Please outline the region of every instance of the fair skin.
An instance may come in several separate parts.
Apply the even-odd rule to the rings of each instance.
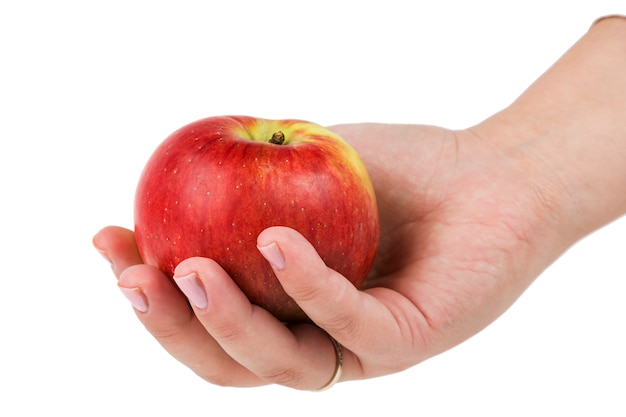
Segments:
[[[264,253],[273,250],[275,272],[284,288],[298,303],[315,324],[285,325],[247,300],[224,271],[210,259],[191,257],[177,266],[173,281],[151,266],[142,264],[131,230],[107,226],[94,237],[94,245],[111,263],[120,287],[133,303],[138,318],[168,352],[210,383],[231,386],[254,386],[275,383],[298,389],[315,389],[327,383],[335,366],[335,352],[322,328],[344,346],[343,380],[365,379],[401,371],[459,344],[484,328],[510,307],[535,278],[576,241],[626,213],[626,35],[626,19],[616,17],[601,20],[511,106],[472,128],[456,131],[417,125],[354,124],[331,127],[355,147],[368,168],[377,193],[382,228],[378,258],[363,289],[357,290],[341,276],[325,266],[310,244],[292,229],[277,227],[264,230],[256,240]]]

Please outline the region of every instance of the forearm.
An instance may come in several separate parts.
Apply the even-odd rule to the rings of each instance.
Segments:
[[[524,155],[529,169],[536,172],[529,176],[536,181],[551,215],[555,216],[554,225],[567,245],[626,213],[626,18],[606,18],[595,24],[567,53],[508,108],[476,127],[481,134],[498,138],[497,145]]]

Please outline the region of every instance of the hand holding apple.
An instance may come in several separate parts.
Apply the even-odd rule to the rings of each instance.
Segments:
[[[136,250],[135,233],[119,228],[106,228],[96,236],[94,243],[112,262],[120,287],[133,304],[140,320],[168,352],[208,381],[219,385],[246,386],[276,383],[300,389],[315,389],[327,382],[335,365],[335,354],[327,337],[316,326],[320,327],[342,344],[344,356],[343,380],[369,378],[400,371],[444,351],[473,335],[508,306],[533,276],[532,271],[520,276],[519,270],[545,258],[546,249],[518,240],[519,230],[510,229],[511,207],[518,207],[516,226],[527,228],[548,217],[537,215],[537,207],[527,203],[533,202],[525,171],[511,167],[499,151],[487,148],[469,132],[455,132],[433,127],[365,124],[332,128],[352,142],[365,160],[376,187],[380,212],[381,236],[377,261],[363,289],[358,290],[339,274],[328,268],[309,242],[290,228],[268,227],[256,239],[260,247],[277,244],[286,263],[274,272],[284,290],[293,297],[315,325],[295,322],[287,326],[249,301],[223,269],[204,257],[188,258],[177,266],[174,281],[154,266],[142,265]],[[181,283],[193,282],[204,290],[206,303],[200,306]],[[391,138],[386,147],[380,147],[380,138]],[[461,140],[465,147],[460,155],[457,140]]]
[[[311,243],[327,265],[347,278],[357,287],[361,285],[372,265],[377,249],[379,229],[376,200],[368,174],[357,153],[336,134],[316,124],[294,120],[277,121],[236,116],[207,118],[190,124],[176,131],[159,146],[148,162],[138,184],[135,205],[135,229],[138,246],[143,259],[148,264],[156,266],[171,277],[175,268],[182,260],[196,256],[210,258],[222,266],[253,303],[262,306],[283,321],[301,321],[307,317],[294,301],[283,291],[270,266],[256,248],[257,235],[270,226],[286,226],[297,230]]]
[[[623,119],[626,109],[622,69],[626,62],[608,46],[623,45],[624,21],[613,20],[599,23],[514,104],[470,129],[453,131],[429,126],[362,124],[331,128],[353,144],[367,165],[377,193],[381,232],[377,259],[364,288],[358,290],[337,272],[329,269],[309,242],[291,228],[269,227],[258,236],[259,247],[279,247],[285,263],[274,271],[282,287],[314,322],[285,325],[249,301],[224,270],[207,258],[195,257],[184,260],[177,266],[174,281],[156,267],[142,264],[132,230],[108,226],[94,237],[94,245],[112,264],[120,288],[133,304],[138,318],[168,352],[210,383],[232,386],[250,386],[274,383],[301,389],[316,389],[327,382],[337,358],[322,328],[343,346],[344,360],[342,380],[370,378],[400,371],[453,347],[477,333],[506,310],[533,280],[572,244],[626,211],[623,191],[626,172],[622,157],[626,151],[624,123],[606,123]],[[193,281],[200,291],[192,297],[180,284]],[[199,307],[193,299],[203,291],[207,303]]]

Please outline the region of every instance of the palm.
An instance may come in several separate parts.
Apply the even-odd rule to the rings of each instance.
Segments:
[[[501,168],[514,163],[468,132],[456,132],[428,126],[378,125],[339,125],[333,129],[353,144],[364,160],[376,189],[381,219],[381,236],[379,254],[366,286],[376,295],[381,287],[391,289],[409,299],[417,309],[410,313],[421,337],[429,346],[418,346],[424,356],[429,356],[457,344],[481,329],[508,308],[546,263],[531,254],[534,226],[530,223],[537,200],[524,172]]]
[[[366,164],[376,190],[381,222],[381,236],[379,253],[370,280],[391,274],[409,265],[416,254],[414,246],[419,244],[420,240],[415,237],[423,227],[423,219],[438,203],[429,194],[432,180],[439,170],[445,168],[451,155],[447,155],[450,145],[454,146],[454,134],[444,129],[409,126],[363,124],[338,126],[332,128],[348,140],[357,150]]]

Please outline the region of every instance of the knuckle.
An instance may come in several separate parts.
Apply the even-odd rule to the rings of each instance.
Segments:
[[[258,375],[261,379],[276,384],[293,387],[297,387],[301,385],[304,378],[303,372],[292,368],[279,368],[275,369],[270,369],[263,372]]]
[[[323,327],[330,333],[339,335],[347,340],[356,340],[362,332],[362,322],[351,316],[342,314],[339,314],[334,317],[326,319],[323,324]]]
[[[318,300],[323,297],[323,289],[317,286],[309,284],[305,284],[298,287],[290,289],[290,296],[295,299],[299,301],[306,302],[310,302]]]
[[[226,374],[222,374],[213,372],[208,372],[205,370],[193,370],[197,375],[206,381],[214,385],[222,387],[230,387],[237,386],[236,381],[230,376]]]
[[[192,327],[194,323],[194,316],[189,311],[189,314],[173,317],[166,317],[165,319],[144,321],[144,325],[154,338],[158,340],[161,344],[170,346],[177,345],[183,345],[187,343],[188,332]]]
[[[255,321],[253,317],[254,313],[254,308],[251,307],[251,310],[244,313],[240,311],[241,315],[215,314],[210,320],[204,321],[203,324],[212,337],[220,341],[220,343],[233,344],[237,344],[244,340],[249,336],[251,329],[250,325]]]
[[[178,346],[186,344],[187,337],[186,333],[178,328],[174,327],[153,327],[148,329],[152,335],[158,342],[164,346]]]
[[[309,303],[313,303],[317,302],[326,304],[328,292],[332,283],[331,270],[326,269],[325,274],[315,274],[309,279],[297,279],[297,285],[291,285],[286,289],[291,297],[299,301]]]
[[[226,323],[222,323],[218,325],[214,324],[209,330],[209,333],[217,340],[222,344],[232,345],[240,343],[246,336],[247,330],[241,327],[239,323],[228,322]]]

